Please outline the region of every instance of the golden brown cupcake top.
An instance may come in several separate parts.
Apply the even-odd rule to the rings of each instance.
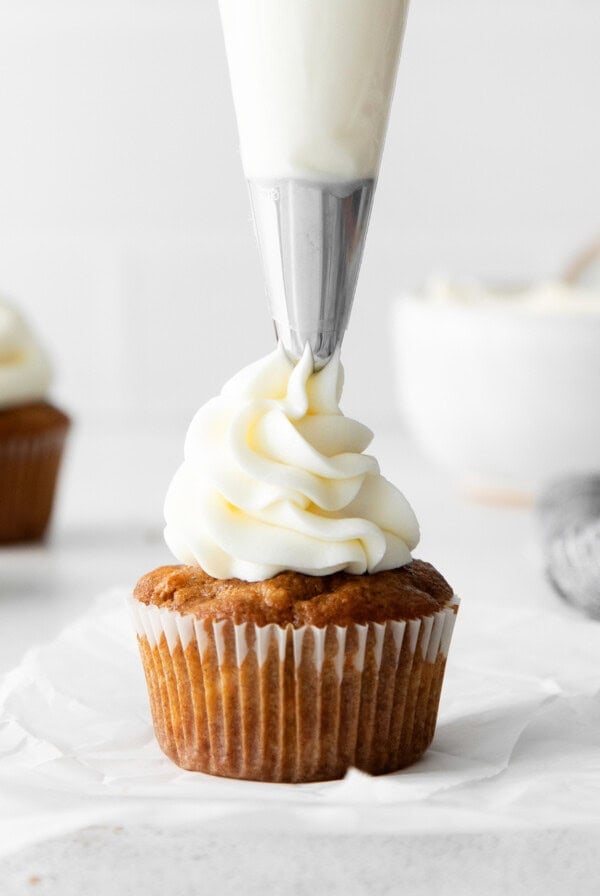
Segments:
[[[431,564],[419,560],[415,560],[399,568],[374,574],[354,575],[342,572],[326,576],[310,576],[293,572],[285,572],[267,580],[248,582],[237,579],[215,579],[196,566],[162,566],[144,575],[135,586],[134,597],[139,601],[211,621],[230,620],[237,624],[248,622],[263,625],[273,623],[298,627],[306,624],[322,627],[328,624],[347,625],[353,623],[379,622],[418,618],[435,613],[449,603],[453,594],[451,587]]]
[[[43,433],[51,429],[66,428],[69,424],[69,418],[60,410],[47,402],[34,402],[0,410],[0,437],[26,434],[31,435]]]

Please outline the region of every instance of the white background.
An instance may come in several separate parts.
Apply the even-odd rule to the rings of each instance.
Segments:
[[[51,350],[57,366],[55,397],[81,422],[150,420],[182,428],[196,407],[214,393],[231,372],[269,350],[273,340],[238,153],[235,124],[216,0],[0,0],[0,291],[26,307]],[[344,355],[348,375],[344,409],[375,427],[390,414],[392,350],[387,337],[390,301],[395,294],[420,282],[433,270],[498,278],[539,276],[556,271],[572,251],[595,235],[600,225],[600,1],[589,0],[413,0],[370,236]]]
[[[0,587],[1,673],[17,662],[25,648],[48,639],[90,606],[94,595],[116,584],[131,585],[144,571],[171,558],[162,541],[162,499],[179,457],[189,416],[240,366],[269,351],[273,341],[241,166],[216,0],[0,0],[0,291],[24,307],[52,353],[57,371],[54,396],[75,419],[52,537],[42,545],[2,549]],[[490,507],[459,500],[446,479],[410,454],[393,411],[390,306],[394,296],[421,283],[432,270],[497,279],[541,277],[559,270],[567,258],[600,230],[600,0],[413,0],[381,177],[357,298],[343,355],[348,375],[343,407],[378,432],[373,448],[385,473],[407,493],[422,523],[423,539],[418,552],[441,569],[464,599],[453,653],[464,661],[466,645],[476,652],[469,675],[476,684],[493,651],[509,644],[503,672],[510,680],[553,682],[562,668],[585,695],[597,686],[597,651],[583,651],[579,631],[594,639],[598,628],[560,602],[542,575],[537,522],[528,508]],[[517,850],[466,838],[463,850],[452,843],[453,874],[442,864],[440,892],[455,893],[467,870],[475,894],[492,869],[501,892],[561,894],[585,878],[577,893],[597,893],[597,813],[589,819],[595,836],[582,840],[577,826],[560,838],[520,836]],[[8,893],[30,892],[29,877],[38,872],[42,896],[60,896],[93,879],[93,862],[111,874],[102,896],[114,888],[113,876],[140,867],[139,855],[119,851],[96,831],[84,836],[82,858],[73,843],[14,857]],[[563,788],[566,826],[581,790],[591,800],[598,787],[597,744],[563,724],[565,735],[573,734],[574,751],[548,743],[576,783]],[[431,894],[431,852],[415,849],[408,856],[393,848],[394,880],[411,874]],[[486,609],[513,605],[536,638],[514,642]],[[367,870],[353,883],[339,879],[349,895],[367,878],[370,853],[349,843]],[[198,873],[197,829],[193,829],[189,881]],[[544,772],[542,747],[528,754],[535,769]],[[460,695],[449,680],[444,706]],[[547,785],[540,802],[540,818],[547,820]],[[186,872],[178,847],[173,868]],[[481,642],[470,636],[478,623]]]

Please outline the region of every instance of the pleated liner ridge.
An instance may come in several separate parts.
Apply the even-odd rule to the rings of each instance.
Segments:
[[[59,468],[68,427],[67,423],[60,423],[47,432],[11,436],[0,441],[0,493],[2,497],[0,508],[0,542],[40,539],[44,535],[50,519]]]
[[[129,598],[148,687],[156,737],[162,750],[181,768],[229,777],[276,782],[304,782],[341,778],[351,765],[375,775],[403,768],[421,757],[433,739],[446,660],[458,605],[457,598],[434,615],[409,621],[300,628],[202,621]]]

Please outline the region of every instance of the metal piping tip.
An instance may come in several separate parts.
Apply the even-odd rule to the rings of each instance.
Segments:
[[[334,183],[296,179],[260,180],[248,181],[257,239],[265,276],[269,302],[277,336],[290,358],[295,362],[301,357],[307,343],[311,347],[316,371],[323,367],[341,344],[349,319],[365,242],[375,185],[374,178]]]

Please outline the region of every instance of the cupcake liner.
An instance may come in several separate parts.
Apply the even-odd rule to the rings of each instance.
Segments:
[[[446,659],[458,606],[457,597],[441,611],[420,619],[379,623],[294,627],[200,620],[129,598],[145,672],[156,736],[163,751],[182,768],[250,780],[301,782],[331,779],[343,776],[351,765],[374,774],[397,770],[420,758],[433,738]]]
[[[58,473],[68,426],[63,424],[47,432],[22,435],[13,435],[0,439],[0,543],[23,540],[33,540],[41,538],[45,532],[50,518]]]

